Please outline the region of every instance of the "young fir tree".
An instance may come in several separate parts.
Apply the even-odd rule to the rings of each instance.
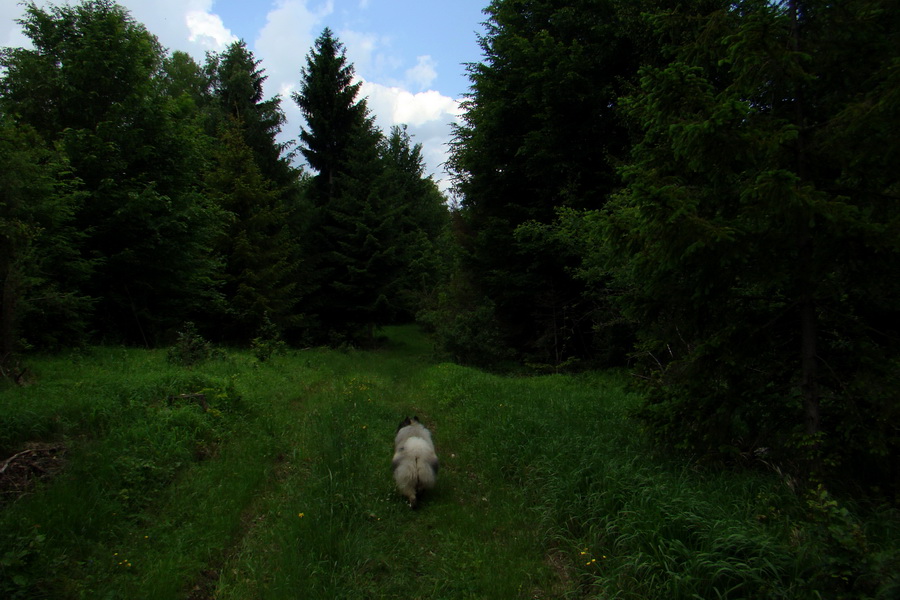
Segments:
[[[302,259],[300,245],[301,235],[293,226],[301,209],[298,200],[298,171],[290,166],[285,144],[278,141],[277,137],[285,120],[278,97],[264,99],[265,72],[243,41],[235,41],[220,55],[209,55],[205,69],[211,84],[212,109],[211,115],[218,147],[214,151],[214,165],[207,178],[209,188],[220,205],[229,215],[229,223],[218,245],[225,265],[227,309],[224,332],[231,339],[247,341],[253,337],[267,314],[273,325],[289,336],[293,336],[300,321],[298,303],[304,289],[301,280]]]
[[[380,150],[382,161],[381,187],[396,214],[393,225],[398,273],[393,283],[392,297],[396,299],[396,318],[406,320],[414,317],[438,282],[440,254],[438,248],[438,238],[444,233],[449,221],[449,214],[444,197],[430,176],[426,176],[421,144],[414,144],[405,126],[395,126],[382,142]]]

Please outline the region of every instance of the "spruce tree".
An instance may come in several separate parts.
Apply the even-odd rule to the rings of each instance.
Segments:
[[[616,100],[622,86],[632,78],[637,68],[637,52],[627,37],[612,0],[494,0],[487,9],[486,35],[480,40],[485,59],[468,67],[472,87],[461,125],[456,128],[450,163],[461,200],[461,213],[466,223],[467,268],[477,288],[495,308],[507,343],[534,362],[557,364],[571,357],[590,357],[594,351],[593,304],[583,299],[584,284],[574,280],[568,270],[579,260],[562,245],[522,236],[516,230],[525,223],[552,223],[558,207],[599,208],[618,183],[612,161],[625,154],[629,138],[616,113]]]
[[[449,214],[443,194],[430,176],[426,176],[421,144],[413,142],[405,126],[395,126],[383,141],[380,150],[383,166],[380,185],[396,216],[393,221],[393,244],[396,248],[397,274],[394,280],[391,293],[395,307],[394,319],[409,320],[421,309],[425,298],[430,295],[438,282],[440,255],[438,248],[438,240],[449,223]]]
[[[365,99],[357,99],[361,82],[353,83],[354,67],[347,60],[343,45],[327,27],[317,39],[306,59],[306,65],[301,71],[301,91],[291,95],[301,110],[306,123],[300,134],[300,150],[307,162],[318,173],[314,178],[314,201],[317,208],[326,205],[336,194],[336,178],[344,169],[353,145],[357,142],[361,132],[372,127]]]
[[[308,305],[317,319],[319,334],[334,341],[350,339],[362,341],[371,340],[374,327],[386,321],[391,301],[386,292],[394,262],[390,238],[392,234],[390,210],[375,184],[382,170],[378,149],[382,134],[375,128],[364,99],[357,99],[360,83],[353,83],[354,68],[347,60],[343,46],[329,29],[325,29],[308,55],[302,73],[301,89],[293,97],[303,113],[307,125],[301,132],[300,150],[316,173],[309,187],[312,215],[308,252],[317,288]]]
[[[265,100],[263,86],[266,77],[260,63],[240,40],[233,43],[221,54],[208,56],[206,68],[211,83],[212,117],[217,145],[212,153],[213,165],[206,179],[209,191],[228,216],[228,223],[217,245],[224,264],[227,311],[221,332],[232,340],[249,341],[267,318],[289,338],[297,335],[296,327],[301,321],[298,303],[305,289],[301,274],[304,261],[301,248],[303,233],[295,225],[302,220],[303,208],[299,201],[298,170],[290,166],[285,144],[276,139],[285,120],[278,97]]]
[[[280,105],[282,99],[277,96],[265,100],[263,85],[266,79],[260,60],[256,59],[243,40],[238,40],[229,45],[222,54],[209,56],[206,69],[210,73],[212,92],[221,115],[218,123],[226,122],[226,127],[232,127],[237,123],[241,124],[243,141],[251,148],[258,166],[264,176],[280,186],[289,187],[294,184],[296,176],[285,153],[287,149],[286,144],[278,141],[277,137],[286,121]]]
[[[249,342],[267,321],[281,330],[290,332],[299,325],[298,306],[300,291],[298,272],[300,264],[296,243],[291,239],[287,215],[275,184],[265,178],[255,160],[254,153],[244,138],[245,128],[239,120],[229,117],[230,125],[222,125],[211,168],[206,176],[207,190],[210,196],[225,213],[226,224],[215,246],[223,262],[225,307],[226,313],[219,334],[233,341]]]

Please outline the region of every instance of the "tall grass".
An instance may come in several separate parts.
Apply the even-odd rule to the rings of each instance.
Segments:
[[[69,446],[64,472],[0,509],[0,595],[13,598],[449,598],[768,598],[889,597],[897,592],[898,517],[892,509],[864,510],[822,494],[814,498],[795,494],[772,471],[706,471],[683,459],[656,454],[627,413],[641,400],[626,392],[622,373],[508,378],[429,360],[428,341],[411,328],[392,328],[384,349],[373,352],[313,350],[290,352],[260,363],[248,352],[231,352],[185,369],[166,362],[165,352],[99,348],[82,354],[34,359],[35,385],[0,391],[0,443],[6,457],[27,441],[56,440]],[[438,487],[412,512],[395,491],[389,469],[394,430],[401,418],[415,413],[432,429],[441,461]],[[188,395],[204,393],[208,411]]]

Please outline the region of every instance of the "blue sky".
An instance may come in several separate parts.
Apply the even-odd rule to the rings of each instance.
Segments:
[[[470,86],[462,63],[481,61],[481,52],[476,39],[485,17],[482,10],[490,0],[118,0],[170,50],[185,50],[201,62],[206,51],[220,51],[234,39],[243,38],[270,76],[266,83],[266,95],[284,94],[282,105],[289,119],[282,139],[297,139],[303,121],[289,94],[299,83],[300,69],[312,44],[325,26],[330,27],[346,46],[347,54],[363,84],[362,90],[379,126],[386,131],[391,125],[406,123],[416,142],[422,143],[428,170],[445,190],[449,183],[441,165],[445,161],[451,123],[459,116],[459,102]],[[15,20],[22,15],[23,7],[12,0],[0,0],[0,46],[28,45]]]

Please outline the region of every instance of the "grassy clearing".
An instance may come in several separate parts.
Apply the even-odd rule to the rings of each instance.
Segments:
[[[453,365],[430,363],[428,342],[411,328],[393,328],[387,349],[376,352],[297,351],[260,364],[248,353],[231,353],[188,369],[167,364],[164,352],[100,348],[84,354],[33,360],[34,385],[0,391],[0,449],[9,457],[30,440],[65,444],[66,468],[21,498],[7,500],[0,511],[0,596],[15,598],[262,598],[755,598],[890,597],[897,592],[898,519],[896,513],[850,510],[827,497],[798,498],[773,474],[758,472],[707,472],[677,459],[654,455],[625,413],[639,400],[625,392],[617,373],[508,379]],[[389,470],[395,424],[414,413],[432,428],[442,464],[437,488],[414,513],[395,492]],[[204,393],[208,411],[189,394]]]

